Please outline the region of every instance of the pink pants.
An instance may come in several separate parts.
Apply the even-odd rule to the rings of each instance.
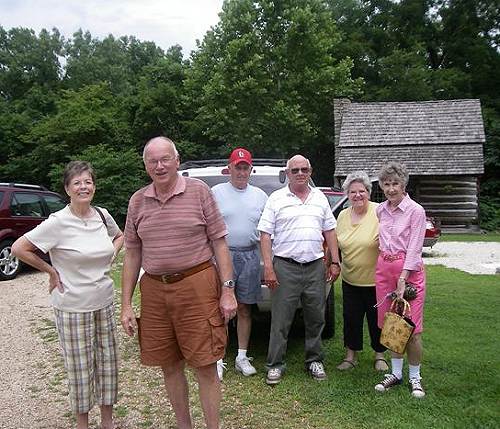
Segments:
[[[390,255],[384,252],[380,252],[377,262],[375,278],[376,286],[376,299],[379,304],[378,308],[378,326],[382,328],[385,314],[389,309],[392,301],[390,297],[385,298],[387,294],[395,291],[398,279],[403,269],[405,254],[400,252],[398,255]],[[407,281],[415,286],[417,290],[417,296],[414,300],[409,301],[411,312],[410,317],[416,326],[414,333],[419,333],[423,331],[423,310],[426,290],[425,283],[425,273],[423,263],[419,271],[411,271]],[[399,259],[393,259],[397,256]]]

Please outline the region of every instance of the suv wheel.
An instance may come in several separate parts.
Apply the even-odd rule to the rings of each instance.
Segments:
[[[12,241],[7,240],[0,242],[0,280],[10,280],[15,278],[19,272],[21,267],[21,264],[18,258],[13,256],[11,252]]]

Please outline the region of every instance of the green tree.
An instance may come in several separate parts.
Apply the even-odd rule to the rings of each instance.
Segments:
[[[0,176],[11,177],[43,184],[48,184],[47,175],[52,165],[63,161],[73,154],[81,152],[85,148],[101,144],[121,150],[132,147],[130,127],[119,98],[113,95],[107,83],[86,86],[77,91],[65,90],[57,103],[57,113],[40,120],[22,136],[24,151],[15,155],[4,165],[0,166]]]
[[[33,30],[25,28],[14,28],[6,31],[0,26],[0,98],[7,100],[13,100],[21,98],[34,87],[42,88],[45,92],[59,89],[61,68],[59,61],[62,51],[63,40],[56,28],[51,33],[44,29],[37,36]]]
[[[59,60],[62,50],[63,40],[55,28],[51,33],[43,29],[37,36],[33,30],[22,28],[13,28],[7,32],[0,26],[0,148],[0,166],[10,162],[11,158],[18,154],[25,153],[25,145],[22,139],[22,135],[28,132],[32,126],[44,117],[54,112],[56,95],[60,87],[60,79],[61,67]]]
[[[51,188],[64,194],[64,188],[62,184],[63,169],[68,161],[77,159],[91,162],[96,174],[96,191],[93,204],[107,208],[119,225],[124,226],[129,199],[133,193],[148,182],[141,156],[133,149],[120,150],[115,147],[103,144],[87,147],[81,152],[69,157],[62,163],[53,165],[49,173]]]
[[[136,86],[135,92],[130,101],[133,119],[133,133],[137,141],[144,141],[154,136],[161,135],[167,135],[173,139],[178,140],[184,137],[183,122],[187,113],[183,99],[184,91],[184,82],[189,64],[182,58],[182,51],[180,46],[176,46],[169,49],[162,59],[153,64],[145,66]]]
[[[367,82],[365,98],[374,100],[374,93],[391,98],[390,90],[378,91],[387,83],[386,74],[397,61],[397,55],[413,56],[413,68],[427,71],[428,77],[418,72],[413,82],[428,89],[427,81],[432,91],[431,98],[453,98],[460,94],[464,97],[479,97],[487,104],[498,97],[500,86],[497,70],[500,65],[499,41],[500,37],[500,3],[496,0],[358,0],[328,0],[345,41],[340,49],[354,60],[353,76],[363,76]],[[401,74],[401,84],[407,86],[406,75]]]
[[[116,39],[111,35],[102,40],[93,38],[90,33],[79,30],[65,44],[65,53],[66,63],[64,79],[65,88],[78,89],[82,86],[107,82],[113,93],[118,94],[130,93],[134,90],[135,84],[142,72],[143,68],[160,60],[164,55],[163,51],[152,42],[142,42],[135,38],[126,36]]]
[[[218,25],[208,32],[199,48],[193,55],[191,68],[186,82],[187,96],[195,114],[190,126],[190,139],[194,141],[207,141],[207,156],[226,156],[229,150],[239,144],[248,147],[258,156],[276,156],[285,157],[300,151],[312,159],[324,179],[331,179],[333,160],[332,102],[335,95],[356,95],[362,81],[353,81],[350,75],[351,61],[336,55],[340,37],[323,2],[318,0],[252,1],[225,1]]]

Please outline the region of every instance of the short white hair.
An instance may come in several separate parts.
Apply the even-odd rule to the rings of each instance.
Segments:
[[[369,194],[371,194],[372,186],[371,182],[366,172],[362,171],[355,171],[348,175],[343,183],[342,188],[345,193],[347,193],[352,183],[361,183],[365,188]]]
[[[145,157],[146,151],[148,147],[154,140],[159,140],[157,139],[163,140],[171,144],[173,148],[175,157],[178,159],[179,158],[179,154],[176,148],[176,146],[174,142],[170,139],[166,137],[162,136],[158,136],[151,139],[145,144],[142,157],[144,162],[146,161]]]

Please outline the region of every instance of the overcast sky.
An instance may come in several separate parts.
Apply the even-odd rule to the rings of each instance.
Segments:
[[[0,25],[6,30],[15,27],[26,27],[34,29],[37,33],[43,28],[50,30],[55,26],[66,39],[79,29],[89,30],[93,37],[101,39],[111,33],[117,38],[124,35],[132,35],[143,41],[152,41],[165,50],[176,44],[182,45],[185,58],[196,46],[196,39],[201,41],[205,33],[218,22],[218,13],[221,11],[223,0],[79,0],[0,0]]]

